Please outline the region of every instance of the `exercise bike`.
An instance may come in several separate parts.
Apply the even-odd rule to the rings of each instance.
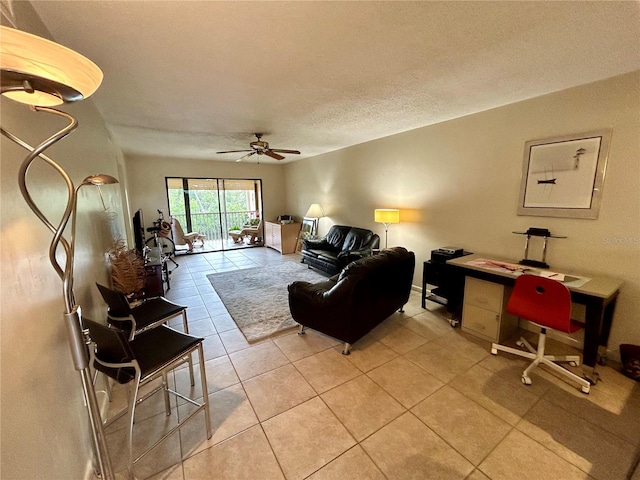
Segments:
[[[164,215],[162,210],[157,210],[159,215],[158,219],[153,222],[153,226],[146,229],[146,231],[154,234],[145,241],[146,246],[144,255],[145,263],[154,260],[158,261],[162,267],[162,278],[167,287],[166,290],[170,290],[170,278],[171,270],[169,270],[168,262],[174,263],[176,269],[180,265],[174,260],[175,254],[175,245],[173,241],[169,236],[171,231],[171,227],[169,223],[164,220]]]

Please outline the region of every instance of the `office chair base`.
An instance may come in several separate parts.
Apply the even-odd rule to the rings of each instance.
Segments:
[[[541,333],[539,339],[538,350],[534,349],[526,339],[522,338],[516,343],[518,346],[525,347],[530,351],[525,351],[503,345],[492,343],[491,352],[493,355],[497,355],[498,350],[502,351],[533,360],[533,361],[522,374],[521,380],[523,384],[528,385],[532,383],[529,373],[541,363],[548,366],[552,370],[576,382],[580,385],[582,393],[588,394],[590,391],[591,383],[587,380],[562,367],[554,362],[566,362],[573,366],[578,366],[581,358],[577,355],[567,355],[563,356],[551,355],[545,355],[544,351],[546,335]]]

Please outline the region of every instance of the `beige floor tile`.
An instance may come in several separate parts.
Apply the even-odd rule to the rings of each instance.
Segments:
[[[485,474],[480,471],[481,470],[476,469],[468,476],[466,480],[491,480]]]
[[[512,427],[469,398],[449,387],[445,386],[416,406],[411,411],[430,428],[439,435],[472,463],[477,466],[501,440],[505,437]]]
[[[430,312],[423,312],[412,317],[404,318],[397,323],[419,334],[428,341],[438,338],[451,332],[452,328],[446,319],[443,318]]]
[[[241,385],[236,385],[209,395],[212,435],[210,439],[206,439],[206,431],[203,424],[204,418],[202,412],[180,430],[182,457],[187,458],[199,452],[225,440],[259,423],[257,418]],[[184,404],[179,407],[178,415],[184,419],[194,407],[189,404]]]
[[[215,334],[214,335],[206,336],[203,342],[204,356],[205,360],[209,360],[223,356],[227,354],[219,335]]]
[[[439,380],[411,362],[401,357],[399,357],[367,373],[367,376],[379,385],[406,408],[412,407],[443,386],[444,384]]]
[[[452,350],[430,342],[406,354],[404,357],[419,366],[426,371],[443,382],[447,383],[473,366],[476,362],[459,354],[456,350]]]
[[[193,320],[189,319],[188,326],[189,324],[189,334],[195,336],[200,337],[204,337],[216,334],[217,332],[215,328],[211,319],[208,317],[198,320]]]
[[[319,334],[313,330],[307,329],[303,335],[299,335],[297,331],[278,338],[274,339],[274,343],[282,350],[289,360],[293,362],[327,349],[331,348],[331,344],[327,339],[327,337]]]
[[[211,319],[214,325],[217,332],[220,333],[231,330],[237,329],[237,326],[234,321],[232,317],[227,313],[223,313],[219,314],[212,314]]]
[[[231,354],[229,356],[240,379],[245,380],[290,363],[288,359],[274,343],[271,341],[259,344]]]
[[[157,474],[153,475],[145,480],[184,480],[183,469],[182,462],[169,468]]]
[[[361,441],[368,436],[406,411],[398,402],[366,376],[362,375],[339,386],[321,395],[322,398],[332,411],[349,431],[357,441]]]
[[[497,416],[512,425],[516,424],[532,407],[538,401],[539,396],[535,395],[533,390],[520,383],[516,383],[511,379],[506,379],[480,366],[475,366],[454,380],[448,385],[472,399]]]
[[[210,393],[217,391],[239,383],[240,381],[228,357],[223,356],[205,362],[205,368],[208,392]],[[202,391],[199,373],[199,363],[194,364],[194,373],[195,385],[191,387],[189,373],[187,368],[183,368],[175,372],[177,391],[185,395],[189,395],[193,398],[198,398],[202,397]],[[179,405],[185,402],[182,400],[178,400]]]
[[[250,344],[239,329],[235,328],[235,329],[226,330],[219,333],[220,338],[228,354],[229,354],[248,348],[253,345],[256,345],[257,343]]]
[[[260,426],[255,426],[232,438],[200,453],[184,461],[184,480],[201,480],[205,479],[228,480],[250,479],[271,480],[279,480],[285,478]]]
[[[479,469],[492,480],[511,480],[515,479],[524,480],[556,479],[569,480],[585,480],[591,478],[587,474],[530,438],[517,430],[512,430],[505,438],[491,453],[484,462],[480,465]]]
[[[635,447],[631,444],[601,428],[548,401],[541,399],[527,414],[516,428],[598,480],[611,480],[623,478],[631,466],[635,451]]]
[[[137,405],[135,412],[135,417],[136,421],[140,421],[166,411],[164,396],[162,391],[158,391],[143,402]],[[106,418],[110,419],[124,410],[128,409],[128,401],[127,390],[130,385],[115,384],[111,390],[112,399],[109,403]],[[121,417],[115,421],[108,427],[110,432],[123,428],[128,428],[129,422],[127,412]],[[138,398],[141,398],[162,384],[161,378],[157,378],[140,389]],[[175,388],[174,376],[171,372],[168,376],[168,383],[170,388]],[[177,406],[175,395],[170,395],[170,406],[174,408]]]
[[[371,336],[367,335],[358,341],[353,345],[349,355],[345,357],[355,366],[363,372],[367,372],[397,357],[399,354],[392,350]],[[338,351],[342,352],[342,345],[340,345]]]
[[[307,478],[307,480],[342,480],[346,479],[353,480],[386,480],[385,476],[380,471],[366,454],[359,445],[357,445]]]
[[[605,378],[593,386],[589,395],[585,395],[572,385],[565,385],[549,389],[543,398],[570,411],[581,418],[585,419],[622,438],[635,445],[640,446],[640,401],[638,397],[640,392],[635,381],[635,385],[627,384],[627,388],[620,388],[620,384],[611,378]],[[620,373],[609,370],[608,377],[624,377]],[[624,379],[618,378],[618,382],[626,380],[633,381],[625,377]]]
[[[446,480],[451,479],[465,479],[473,469],[473,465],[465,459],[411,413],[406,413],[365,440],[360,444],[389,480],[430,479]]]
[[[318,393],[322,393],[358,376],[362,373],[356,368],[346,359],[344,355],[333,349],[329,349],[298,361],[294,363],[295,367],[300,371],[307,381]]]
[[[288,480],[297,480],[305,478],[337,457],[355,445],[355,441],[344,427],[318,396],[302,404],[266,421],[262,424],[270,444]]]
[[[258,417],[262,421],[285,411],[310,399],[317,395],[313,389],[293,366],[289,364],[243,382],[244,388]]]
[[[404,354],[426,343],[428,341],[418,334],[416,332],[404,327],[397,322],[394,327],[390,332],[383,336],[379,337],[379,341],[399,354]]]
[[[152,450],[135,465],[134,472],[137,478],[146,478],[166,470],[175,465],[179,465],[181,461],[180,452],[180,439],[177,432]],[[174,408],[168,417],[164,412],[142,420],[136,421],[133,431],[133,458],[136,458],[157,441],[167,432],[177,424],[178,418],[177,410]],[[128,429],[123,428],[112,433],[108,429],[106,439],[109,447],[113,469],[116,474],[123,474],[123,478],[127,478],[127,467],[129,458],[127,436]]]
[[[433,344],[455,352],[459,355],[476,363],[490,355],[490,351],[491,343],[464,332],[459,329],[450,329],[448,334],[440,336],[431,342]]]

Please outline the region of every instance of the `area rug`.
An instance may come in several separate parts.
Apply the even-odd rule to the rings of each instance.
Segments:
[[[287,285],[295,281],[307,281],[313,283],[321,281],[326,277],[302,264],[291,262],[287,262],[279,264],[207,275],[208,279],[219,296],[233,319],[249,342],[253,342],[281,331],[295,327],[296,323],[292,318],[289,310]]]

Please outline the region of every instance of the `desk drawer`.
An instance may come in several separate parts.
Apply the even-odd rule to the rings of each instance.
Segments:
[[[467,276],[465,284],[465,293],[464,298],[465,304],[474,305],[491,311],[497,313],[501,312],[502,307],[504,287],[496,283],[485,281]]]
[[[477,306],[465,303],[463,309],[463,313],[462,326],[463,330],[470,330],[479,334],[493,341],[497,341],[498,337],[500,315],[499,314]]]

